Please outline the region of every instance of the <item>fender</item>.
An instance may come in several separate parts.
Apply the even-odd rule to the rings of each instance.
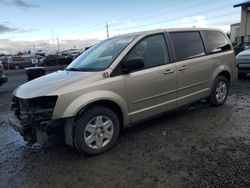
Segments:
[[[103,90],[98,90],[100,91],[95,91],[87,93],[78,97],[74,100],[68,105],[67,105],[66,109],[62,110],[62,109],[55,108],[53,116],[53,119],[61,118],[65,118],[72,117],[76,116],[78,112],[86,106],[94,102],[96,102],[102,100],[108,100],[113,102],[117,104],[121,109],[123,114],[124,124],[125,125],[129,123],[128,109],[127,104],[123,98],[117,94],[111,91]]]
[[[216,69],[211,76],[209,80],[210,80],[209,85],[210,90],[213,86],[214,81],[219,74],[224,71],[227,71],[230,75],[231,77],[232,74],[229,67],[226,65],[220,65],[220,66],[216,68]]]

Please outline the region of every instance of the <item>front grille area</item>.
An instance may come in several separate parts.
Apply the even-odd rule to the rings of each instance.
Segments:
[[[37,130],[39,129],[45,131],[47,131],[48,126],[44,127],[42,126],[47,124],[44,122],[46,122],[51,120],[56,102],[57,100],[57,96],[40,97],[29,99],[22,99],[14,96],[12,100],[11,111],[13,111],[17,119],[19,120],[21,128],[22,135],[26,141],[31,142],[29,143],[36,142],[37,140]]]
[[[38,120],[51,120],[52,118],[54,108],[57,100],[57,96],[49,96],[47,97],[40,97],[29,99],[23,99],[15,97],[13,97],[11,109],[13,111],[15,111],[15,114],[18,119],[21,120],[30,118]]]

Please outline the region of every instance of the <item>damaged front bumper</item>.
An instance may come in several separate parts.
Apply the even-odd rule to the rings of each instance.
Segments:
[[[12,111],[8,113],[8,118],[10,126],[15,130],[20,133],[21,136],[22,134],[22,137],[25,133],[25,126],[22,126],[19,119],[16,118],[15,113],[16,112]]]
[[[41,143],[46,142],[49,138],[53,138],[57,135],[63,135],[63,128],[64,120],[62,119],[56,120],[52,120],[53,111],[56,103],[57,97],[55,96],[48,97],[41,97],[30,99],[21,99],[14,96],[12,103],[11,110],[8,114],[9,123],[15,130],[19,132],[21,136],[23,136],[24,140],[30,143],[34,143],[37,142]]]

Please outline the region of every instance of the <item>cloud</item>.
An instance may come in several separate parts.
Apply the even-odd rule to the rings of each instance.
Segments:
[[[230,24],[238,22],[236,21],[238,20],[233,20],[217,21],[213,23],[209,23],[207,22],[205,17],[203,16],[198,16],[194,17],[187,17],[182,19],[180,24],[179,27],[198,27],[202,28],[207,27],[215,28],[223,30],[225,32],[229,32],[230,30]]]
[[[23,0],[0,0],[0,4],[5,5],[11,5],[22,8],[32,8],[39,7],[39,6],[38,4],[30,3],[27,2]]]
[[[9,32],[15,33],[13,32],[18,33],[22,33],[27,32],[34,31],[34,29],[21,29],[11,26],[12,25],[8,22],[4,22],[1,24],[0,22],[0,35],[2,34],[11,33]]]
[[[16,32],[19,30],[17,28],[13,28],[3,24],[0,24],[0,34],[11,32]]]
[[[197,16],[193,17],[187,17],[182,19],[180,25],[180,27],[207,27],[207,24],[204,16]]]
[[[128,26],[132,26],[136,25],[136,23],[130,20],[119,20],[113,19],[108,22],[111,27],[118,25]]]
[[[39,7],[39,5],[38,4],[28,3],[22,0],[13,0],[12,3],[18,7],[30,8],[31,7]]]
[[[52,40],[36,40],[32,41],[24,40],[16,41],[18,40],[4,39],[0,39],[0,53],[10,53],[14,54],[21,50],[22,51],[27,51],[29,50],[33,52],[34,48],[33,48],[34,46],[36,50],[43,50],[48,52],[52,52],[54,49],[54,45]],[[76,39],[72,40],[59,40],[60,50],[64,50],[76,47],[77,48],[84,48],[93,44],[98,40],[94,39],[87,39],[85,40]],[[55,44],[55,49],[57,49],[57,44]]]

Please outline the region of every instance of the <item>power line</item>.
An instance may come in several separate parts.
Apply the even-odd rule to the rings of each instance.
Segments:
[[[151,17],[152,19],[152,15],[153,17],[154,15],[153,19],[160,17],[162,17],[163,14],[159,14],[159,11],[155,12],[154,10],[154,12],[150,12],[145,16],[141,16],[143,17],[136,18],[131,21],[134,21],[145,20],[145,18]],[[209,1],[207,1],[203,3],[199,3],[198,5],[194,5],[190,4],[184,7],[178,7],[178,11],[181,9],[186,9],[190,7],[194,8],[194,7],[196,8],[202,6],[204,6],[204,4],[208,4],[209,2],[211,5],[211,0]],[[115,24],[110,23],[113,24],[108,27],[116,27],[123,24],[125,23],[113,23]],[[221,6],[223,7],[217,10],[219,10],[229,8],[229,6],[225,7],[226,6]],[[200,13],[204,14],[205,13],[210,11],[210,10],[208,11],[201,11]],[[163,10],[166,9],[166,7],[164,8],[160,8]],[[180,4],[178,3],[174,5]],[[155,14],[157,16],[154,16]],[[169,8],[171,7],[167,7],[168,8]],[[175,13],[176,13],[176,12],[172,12]],[[186,0],[185,2],[187,2]],[[232,6],[231,4],[230,6]]]
[[[118,18],[115,18],[115,20],[121,20],[133,17],[135,16],[148,14],[149,12],[153,12],[165,9],[168,9],[175,6],[186,3],[187,2],[192,1],[190,0],[185,0],[177,3],[175,3],[171,5],[167,5],[166,7],[162,7],[157,9],[149,10],[134,14]]]
[[[154,18],[154,19],[158,17],[162,17],[162,14],[159,14],[159,11],[155,12],[156,11],[151,12],[148,12],[148,15],[143,17],[140,17],[132,20],[135,21],[145,20],[146,18],[154,16],[153,18]],[[195,5],[189,5],[184,7],[177,7],[178,11],[180,8],[182,9],[185,9],[191,7],[197,7],[205,5],[203,4],[199,4]],[[111,27],[123,24],[124,23],[116,23],[110,26]],[[165,11],[169,8],[171,7],[164,7],[166,8],[161,8],[161,10],[165,10]],[[206,3],[211,3],[207,1],[206,1]],[[157,16],[155,18],[154,14],[155,15]],[[178,5],[177,3],[176,5]]]
[[[158,8],[159,9],[154,9],[154,11],[145,11],[138,13],[126,16],[126,17],[115,18],[115,20],[121,20],[121,19],[133,17],[138,15],[142,16],[140,15],[155,15],[159,14],[159,11],[162,10],[166,10],[172,7],[176,6],[180,4],[185,4],[185,3],[190,1],[191,0],[186,0],[176,3],[175,3],[166,7]],[[92,31],[100,31],[104,29],[105,28],[105,24],[101,23],[103,24],[94,25],[82,30],[79,30],[79,32],[75,32],[73,33],[85,34],[83,33],[88,33]],[[173,18],[175,19],[171,19],[155,22],[156,23],[144,24],[139,26],[125,27],[117,29],[113,29],[113,31],[119,31],[125,29],[129,29],[138,27],[142,27],[144,26],[157,24],[169,21],[177,20],[177,18]],[[202,11],[195,13],[197,14],[216,11],[228,8],[228,7],[223,6],[223,7],[215,9],[215,10]],[[207,2],[196,4],[198,5],[189,5],[181,8],[184,9],[190,7],[198,7],[204,5],[204,3],[212,3],[208,1],[205,1]],[[109,22],[108,22],[108,27],[116,27],[122,24],[124,23],[109,24],[111,23]],[[144,17],[139,18],[134,20],[141,20],[146,18]],[[194,15],[193,14],[185,16],[185,17],[189,17]],[[160,15],[156,17],[159,17],[163,15]],[[178,18],[182,18],[184,16],[182,16]],[[106,29],[107,31],[107,27],[106,25]],[[156,18],[155,16],[154,18]]]
[[[84,29],[86,31],[82,32],[82,30],[76,31],[72,33],[87,33],[87,32],[99,30],[99,29],[104,28],[104,24],[102,23],[98,23],[100,24],[96,24],[88,27]],[[117,21],[124,19],[125,19],[139,15],[144,15],[149,13],[150,11],[152,14],[152,11],[148,10],[149,11],[145,11],[138,13],[126,16],[127,17],[114,18],[114,20],[119,20]],[[162,7],[158,9],[154,9],[153,12],[160,10],[167,9],[169,9],[170,8],[178,5],[181,4],[191,1],[192,0],[186,0],[170,5],[166,6],[168,7],[163,7],[162,9]],[[109,26],[110,28],[110,25]]]
[[[134,27],[132,27],[124,30],[128,30],[137,28],[145,26],[159,24],[157,23],[153,23],[155,24],[142,25]],[[237,13],[230,13],[226,14],[218,15],[220,17],[225,17],[226,16],[239,14]],[[209,20],[217,19],[218,18],[216,15],[215,17],[211,17],[206,19],[206,21]],[[183,23],[185,24],[191,24],[197,22],[195,21],[189,21],[187,22]]]
[[[208,13],[211,12],[218,11],[229,8],[230,7],[221,6],[220,8],[214,9],[210,9],[206,11],[201,11],[196,13],[195,15],[200,14]],[[204,3],[199,3],[201,4],[193,5],[189,5],[181,8],[184,9],[190,7],[195,7],[204,6]],[[187,2],[190,0],[185,0],[187,1],[183,1],[172,5],[173,6],[165,7],[157,10],[163,10],[167,8],[168,8],[181,4],[183,2]],[[125,27],[117,29],[113,29],[113,31],[117,31],[129,28],[133,28],[136,26],[132,26],[130,27]],[[118,26],[124,23],[117,23],[115,24],[109,25],[109,29],[111,27],[117,27],[118,24]],[[177,18],[172,18],[174,19],[170,19],[162,21],[155,23],[155,24],[163,22],[177,20]],[[194,16],[194,14],[190,14],[184,17],[189,17]],[[137,20],[142,20],[146,18],[144,17],[139,18],[141,19],[134,19]],[[210,1],[206,1],[205,4],[210,3],[212,2]],[[146,26],[149,24],[145,24],[142,26]],[[149,11],[149,15],[151,14],[152,17],[152,12],[150,13]],[[178,17],[181,18],[183,18],[183,16]],[[159,17],[163,15],[159,15],[160,16],[156,16]],[[156,15],[154,12],[153,15]],[[132,16],[127,16],[130,17]],[[156,13],[158,14],[158,12]],[[141,13],[140,15],[142,15]],[[154,18],[156,18],[155,16]],[[148,12],[147,13],[148,15]]]
[[[114,31],[118,31],[126,29],[126,30],[129,29],[133,28],[142,27],[146,26],[159,24],[171,21],[177,20],[181,18],[183,18],[183,16],[175,18],[159,21],[150,23],[138,25],[138,26],[125,27],[117,29],[112,30]],[[224,7],[225,8],[221,7],[216,9],[211,9],[207,11],[201,11],[194,14],[191,14],[184,17],[190,17],[197,16],[197,14],[204,13],[213,12],[224,9],[226,8]]]

